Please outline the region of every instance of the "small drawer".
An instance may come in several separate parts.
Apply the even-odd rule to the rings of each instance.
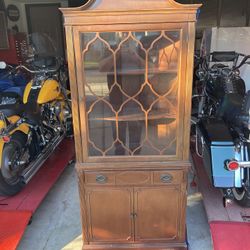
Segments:
[[[99,185],[110,185],[115,184],[115,174],[110,172],[85,172],[85,182],[86,184]]]
[[[116,184],[121,185],[142,185],[151,184],[151,175],[149,171],[125,171],[123,172],[118,172],[116,175]]]
[[[183,171],[173,171],[169,170],[171,171],[154,171],[153,176],[153,183],[156,184],[160,184],[164,185],[169,184],[181,184],[179,183],[183,182]]]

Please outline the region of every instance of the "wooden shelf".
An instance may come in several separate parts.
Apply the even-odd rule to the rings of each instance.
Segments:
[[[173,113],[171,114],[164,112],[160,111],[158,112],[151,112],[148,116],[148,120],[165,119],[177,120],[176,119],[176,114]],[[141,121],[145,120],[145,114],[127,114],[118,116],[118,121]],[[107,117],[101,117],[91,118],[88,120],[103,121],[115,121],[117,120],[115,116],[111,116]]]
[[[126,68],[128,69],[117,70],[116,73],[118,75],[136,75],[145,74],[146,70],[145,68],[137,69],[130,68],[132,69],[130,69]],[[155,74],[169,74],[169,73],[177,75],[178,71],[177,69],[159,70],[161,69],[154,67],[156,68],[149,68],[148,73],[148,75]],[[103,75],[104,73],[108,75],[114,74],[114,71],[102,71],[98,69],[100,68],[89,67],[85,67],[85,71],[89,72],[86,74],[90,73],[90,72],[95,74],[96,75],[101,74]]]

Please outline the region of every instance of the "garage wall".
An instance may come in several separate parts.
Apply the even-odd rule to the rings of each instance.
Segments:
[[[15,25],[17,25],[19,29],[20,32],[23,32],[28,33],[28,29],[27,25],[26,14],[25,5],[28,4],[37,4],[56,3],[60,3],[62,7],[67,7],[68,5],[68,1],[66,0],[4,0],[6,7],[10,4],[13,4],[17,6],[20,12],[20,18],[17,22],[13,22],[8,19],[8,28],[10,29]]]

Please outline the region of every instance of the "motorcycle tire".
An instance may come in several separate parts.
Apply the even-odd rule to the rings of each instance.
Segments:
[[[4,145],[2,153],[0,169],[0,194],[6,196],[11,196],[21,191],[25,184],[22,180],[20,173],[15,167],[18,167],[14,164],[18,159],[20,156],[21,151],[24,146],[26,142],[26,138],[27,136],[21,132],[20,133],[19,131],[14,133],[11,137],[10,141]],[[10,166],[10,162],[12,163]]]
[[[234,198],[240,206],[245,207],[250,207],[250,190],[243,188],[233,188],[232,190],[234,197]]]

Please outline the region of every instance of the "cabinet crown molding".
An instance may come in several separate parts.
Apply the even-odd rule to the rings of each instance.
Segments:
[[[178,3],[173,0],[125,0],[127,1],[121,0],[89,0],[87,3],[79,7],[71,8],[60,8],[64,15],[73,14],[79,13],[83,11],[86,13],[93,12],[118,12],[123,11],[128,12],[135,11],[146,11],[150,10],[154,11],[165,10],[177,11],[177,12],[181,11],[183,13],[195,13],[203,4],[182,4]]]

